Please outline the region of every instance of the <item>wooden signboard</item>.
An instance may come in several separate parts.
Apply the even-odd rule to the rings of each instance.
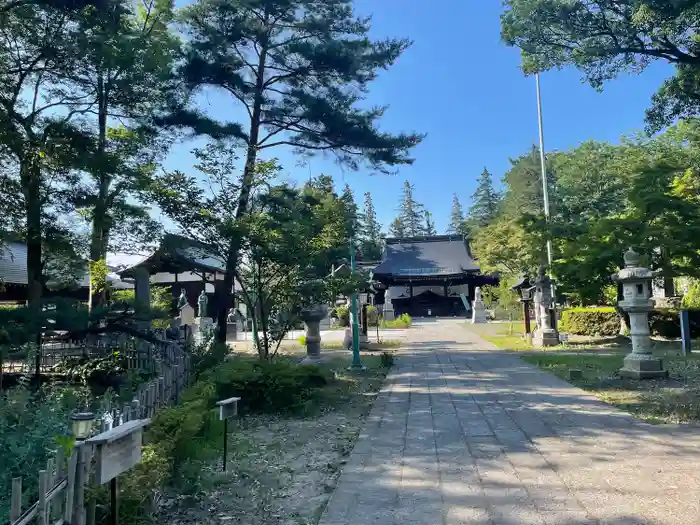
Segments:
[[[219,406],[219,412],[220,420],[224,421],[232,418],[236,416],[238,412],[237,409],[237,403],[241,398],[237,397],[233,397],[217,402],[217,406]]]
[[[104,484],[132,468],[141,460],[142,440],[144,427],[151,423],[149,418],[131,421],[99,434],[85,442],[95,447],[96,477],[97,484]]]

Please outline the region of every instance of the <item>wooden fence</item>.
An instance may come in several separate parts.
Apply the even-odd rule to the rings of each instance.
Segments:
[[[65,524],[94,525],[95,515],[94,501],[89,502],[86,510],[84,498],[86,480],[91,479],[89,471],[93,450],[87,451],[88,459],[81,455],[86,444],[73,448],[70,457],[66,458],[63,449],[57,449],[47,461],[46,468],[38,472],[38,500],[23,511],[22,506],[22,477],[14,478],[12,482],[11,508],[9,525],[26,525],[35,520],[40,525],[61,525]],[[178,344],[164,344],[161,351],[153,355],[153,366],[159,376],[140,386],[135,395],[133,401],[118,408],[111,408],[102,414],[94,430],[99,433],[132,420],[150,418],[154,416],[159,408],[172,405],[178,402],[181,393],[190,381],[191,367],[190,357]]]

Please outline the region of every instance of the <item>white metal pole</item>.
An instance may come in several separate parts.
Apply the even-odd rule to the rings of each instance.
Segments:
[[[540,87],[539,73],[536,73],[535,77],[536,81],[537,101],[539,132],[539,147],[543,195],[544,205],[544,212],[546,220],[550,221],[550,212],[548,190],[548,185],[546,168],[545,155],[544,140],[543,123]],[[551,273],[552,265],[552,246],[551,239],[547,239],[547,251],[548,263]]]

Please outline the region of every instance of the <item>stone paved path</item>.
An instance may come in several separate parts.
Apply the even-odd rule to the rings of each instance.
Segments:
[[[700,523],[700,429],[647,425],[556,378],[531,367],[513,355],[497,351],[453,321],[440,321],[415,327],[379,397],[319,525],[573,525],[596,524],[623,525],[694,525]]]

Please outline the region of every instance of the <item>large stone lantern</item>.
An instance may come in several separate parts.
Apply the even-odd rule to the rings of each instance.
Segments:
[[[623,293],[623,299],[618,303],[621,308],[630,315],[630,335],[632,343],[632,352],[625,357],[623,367],[620,371],[620,376],[638,379],[668,377],[668,371],[663,369],[663,360],[653,357],[651,350],[652,346],[649,325],[649,314],[653,309],[654,304],[651,298],[651,286],[652,280],[659,272],[641,266],[639,256],[631,247],[624,255],[625,268],[612,275],[612,281],[622,283]]]
[[[300,314],[301,319],[303,320],[307,327],[305,339],[307,351],[307,360],[315,360],[320,359],[321,347],[320,322],[327,316],[329,309],[325,304],[318,304],[307,308],[303,309]]]

